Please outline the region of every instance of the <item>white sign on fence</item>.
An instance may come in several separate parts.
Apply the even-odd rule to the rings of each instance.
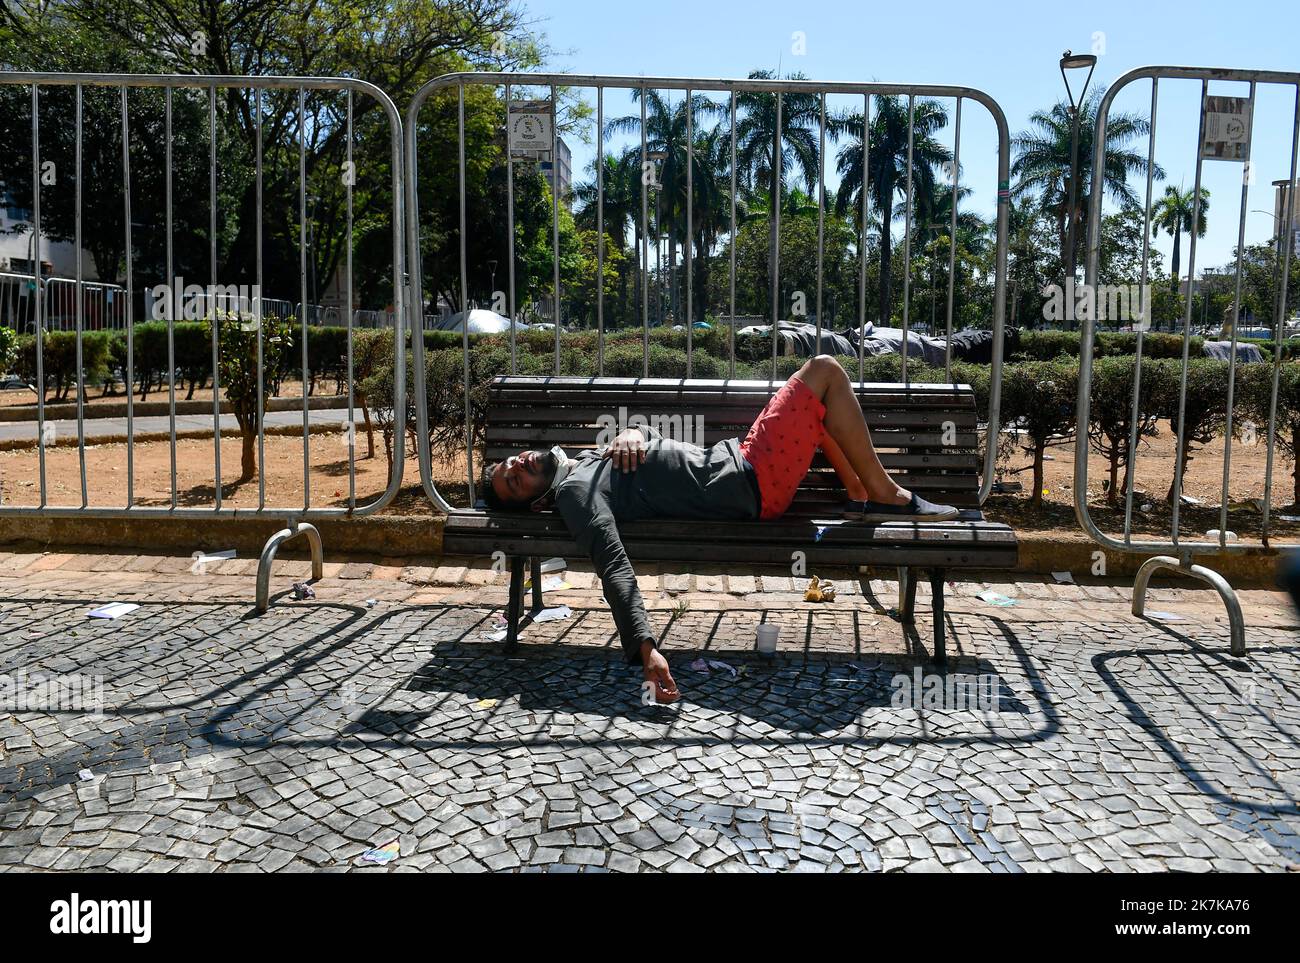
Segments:
[[[1207,96],[1205,106],[1204,133],[1200,157],[1208,159],[1245,162],[1248,155],[1252,102],[1250,97]]]
[[[551,102],[547,100],[533,101],[527,99],[511,102],[509,113],[509,146],[512,159],[541,160],[550,159],[554,110]]]

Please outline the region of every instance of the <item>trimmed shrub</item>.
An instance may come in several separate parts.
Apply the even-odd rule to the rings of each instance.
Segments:
[[[55,393],[54,401],[64,401],[77,383],[77,335],[75,331],[53,331],[44,333],[42,339],[42,364],[46,393],[52,388]],[[82,332],[81,342],[83,386],[102,383],[108,377],[109,345],[109,331]],[[18,340],[18,374],[30,384],[37,385],[36,335],[23,335]]]
[[[1058,359],[1051,361],[1033,361],[1004,367],[1002,409],[1005,425],[1017,423],[1025,430],[1029,442],[1023,447],[1033,457],[1033,485],[1031,504],[1035,507],[1041,506],[1043,489],[1043,455],[1051,440],[1068,435],[1075,427],[1078,381],[1078,361],[1073,359]]]

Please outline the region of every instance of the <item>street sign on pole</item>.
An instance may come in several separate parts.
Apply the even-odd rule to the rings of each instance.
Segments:
[[[1203,142],[1201,146],[1201,157],[1205,159],[1245,162],[1248,155],[1252,102],[1250,97],[1206,96]]]
[[[512,160],[550,160],[554,112],[553,104],[548,100],[520,100],[511,102],[509,113],[509,149]]]

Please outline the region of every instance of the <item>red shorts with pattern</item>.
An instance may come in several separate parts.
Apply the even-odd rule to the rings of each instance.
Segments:
[[[787,511],[824,437],[825,406],[802,380],[793,376],[769,401],[752,426],[740,446],[740,452],[754,469],[760,491],[762,520],[779,518]]]

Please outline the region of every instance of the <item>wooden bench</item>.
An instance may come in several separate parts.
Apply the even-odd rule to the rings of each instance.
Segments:
[[[945,660],[943,597],[946,573],[954,569],[1009,569],[1017,564],[1017,540],[1009,526],[984,520],[978,506],[982,462],[977,450],[975,395],[969,385],[865,384],[855,387],[881,461],[901,485],[933,501],[963,508],[960,519],[947,522],[870,524],[843,520],[839,513],[847,494],[819,452],[787,515],[776,521],[647,520],[618,526],[630,560],[791,565],[796,551],[805,553],[809,573],[819,566],[888,566],[898,569],[900,586],[899,613],[904,624],[913,623],[917,573],[928,572],[933,601],[935,661]],[[693,430],[702,418],[703,437],[676,437],[706,446],[726,437],[742,437],[778,386],[765,381],[740,381],[501,376],[489,384],[485,457],[490,464],[523,450],[561,445],[568,450],[595,447],[602,430],[638,415],[661,429]],[[507,645],[516,642],[523,602],[524,561],[531,558],[532,610],[542,608],[540,558],[550,556],[582,557],[559,513],[477,512],[449,516],[442,545],[447,554],[481,556],[501,552],[511,559]]]

